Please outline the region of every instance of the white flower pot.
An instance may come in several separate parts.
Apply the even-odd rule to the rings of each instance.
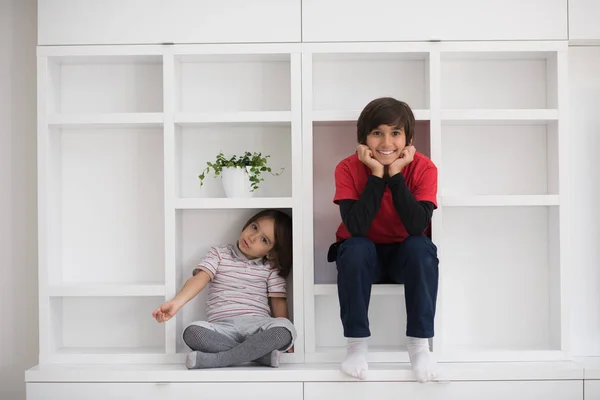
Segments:
[[[253,197],[254,193],[250,191],[252,190],[251,184],[247,170],[241,167],[234,168],[224,168],[221,173],[222,182],[225,193],[228,198],[248,198]]]

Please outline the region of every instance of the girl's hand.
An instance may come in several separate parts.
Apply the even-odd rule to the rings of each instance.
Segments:
[[[371,150],[365,145],[359,144],[357,148],[358,157],[361,162],[371,169],[371,171],[375,176],[383,177],[384,171],[384,166],[378,161],[374,158]]]
[[[169,301],[164,303],[155,310],[152,315],[159,323],[168,321],[176,314],[180,307],[173,301]]]
[[[286,351],[286,353],[294,353],[294,346],[291,347],[291,348]]]

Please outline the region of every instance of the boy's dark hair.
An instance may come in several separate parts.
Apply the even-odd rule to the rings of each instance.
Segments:
[[[366,144],[367,137],[371,131],[377,128],[381,125],[387,125],[396,127],[398,129],[404,128],[407,146],[412,142],[414,135],[415,118],[413,112],[408,104],[390,97],[381,97],[373,100],[365,106],[358,119],[357,124],[357,139],[359,144]]]
[[[247,221],[242,230],[246,229],[251,223],[263,218],[272,218],[274,221],[274,236],[275,243],[268,257],[268,261],[279,270],[279,275],[285,278],[288,276],[292,268],[293,253],[292,234],[292,218],[288,215],[281,211],[272,209],[266,209],[254,215]]]

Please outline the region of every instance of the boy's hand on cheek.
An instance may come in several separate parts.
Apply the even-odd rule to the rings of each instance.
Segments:
[[[390,177],[402,171],[402,169],[413,161],[416,150],[414,146],[410,145],[405,147],[405,148],[401,153],[400,157],[393,162],[389,167],[389,173]]]
[[[381,177],[383,177],[384,170],[384,166],[378,161],[374,158],[371,150],[365,145],[359,144],[357,147],[357,151],[359,159],[362,163],[369,167],[374,175]]]

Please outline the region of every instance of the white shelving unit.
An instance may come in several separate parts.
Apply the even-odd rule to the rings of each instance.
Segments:
[[[291,316],[300,333],[294,354],[285,354],[284,362],[303,361],[303,278],[301,241],[301,97],[299,80],[301,59],[299,45],[186,46],[117,46],[40,48],[38,55],[39,80],[40,288],[40,362],[116,362],[164,363],[185,361],[185,347],[180,338],[185,323],[204,318],[204,294],[195,299],[167,324],[156,324],[150,313],[165,300],[173,298],[210,246],[235,241],[244,221],[261,208],[276,208],[288,211],[294,219],[295,270],[289,279]],[[209,176],[201,189],[198,176],[219,151],[229,154],[255,150],[268,154],[274,171],[284,170],[280,177],[267,176],[253,199],[227,199],[218,180]]]
[[[416,128],[417,148],[430,148],[430,53],[425,46],[417,44],[391,44],[304,44],[302,76],[303,90],[304,223],[305,261],[306,268],[305,295],[306,360],[313,362],[342,361],[346,344],[342,332],[336,286],[336,269],[334,263],[327,263],[326,256],[329,245],[335,240],[335,232],[340,220],[339,211],[332,201],[335,190],[333,172],[337,163],[356,150],[356,121],[363,107],[375,97],[392,96],[408,102],[415,110],[415,117],[419,120]],[[370,361],[409,361],[402,351],[405,341],[400,328],[406,321],[401,290],[374,289],[372,293],[371,310],[378,310],[370,313],[372,332]]]
[[[436,332],[432,345],[441,361],[544,361],[569,359],[567,270],[569,222],[565,206],[568,202],[566,166],[567,48],[564,42],[389,43],[320,43],[217,45],[46,47],[38,50],[39,91],[40,362],[151,363],[183,362],[186,349],[180,338],[185,324],[204,317],[204,293],[166,324],[157,324],[150,315],[159,304],[175,295],[210,246],[235,240],[244,221],[259,209],[278,208],[291,213],[294,225],[294,270],[289,279],[291,315],[299,333],[294,354],[285,354],[284,363],[340,361],[345,349],[337,297],[335,264],[326,262],[326,253],[341,217],[333,202],[335,164],[356,150],[356,120],[362,108],[375,97],[392,96],[410,103],[417,118],[415,146],[439,167],[439,208],[434,214],[431,231],[441,259]],[[374,287],[371,305],[371,361],[406,362],[404,288],[395,284]],[[282,176],[268,176],[252,199],[227,199],[218,180],[209,175],[201,188],[197,177],[219,151],[230,154],[256,150],[270,155],[270,165]]]
[[[141,50],[132,48],[131,52],[101,48],[97,50],[58,49],[38,56],[38,105],[40,268],[40,363],[74,360],[128,360],[132,354],[147,356],[165,351],[164,330],[148,321],[146,309],[164,297],[163,198],[163,157],[162,56],[160,47],[149,46]]]
[[[304,44],[303,50],[303,126],[305,295],[306,361],[339,361],[343,358],[345,341],[342,336],[337,296],[335,263],[326,262],[327,247],[335,240],[335,231],[340,221],[339,209],[332,203],[334,192],[333,170],[338,161],[354,152],[356,144],[356,120],[362,108],[375,97],[392,96],[408,102],[416,112],[416,149],[430,157],[439,168],[439,207],[432,222],[432,237],[439,249],[440,271],[436,333],[432,346],[441,361],[505,361],[564,360],[569,358],[567,273],[568,249],[568,218],[565,206],[568,200],[566,165],[567,48],[565,43],[501,42],[493,43],[374,43]],[[406,362],[404,292],[389,285],[373,288],[370,312],[372,334],[370,360],[377,361]]]

